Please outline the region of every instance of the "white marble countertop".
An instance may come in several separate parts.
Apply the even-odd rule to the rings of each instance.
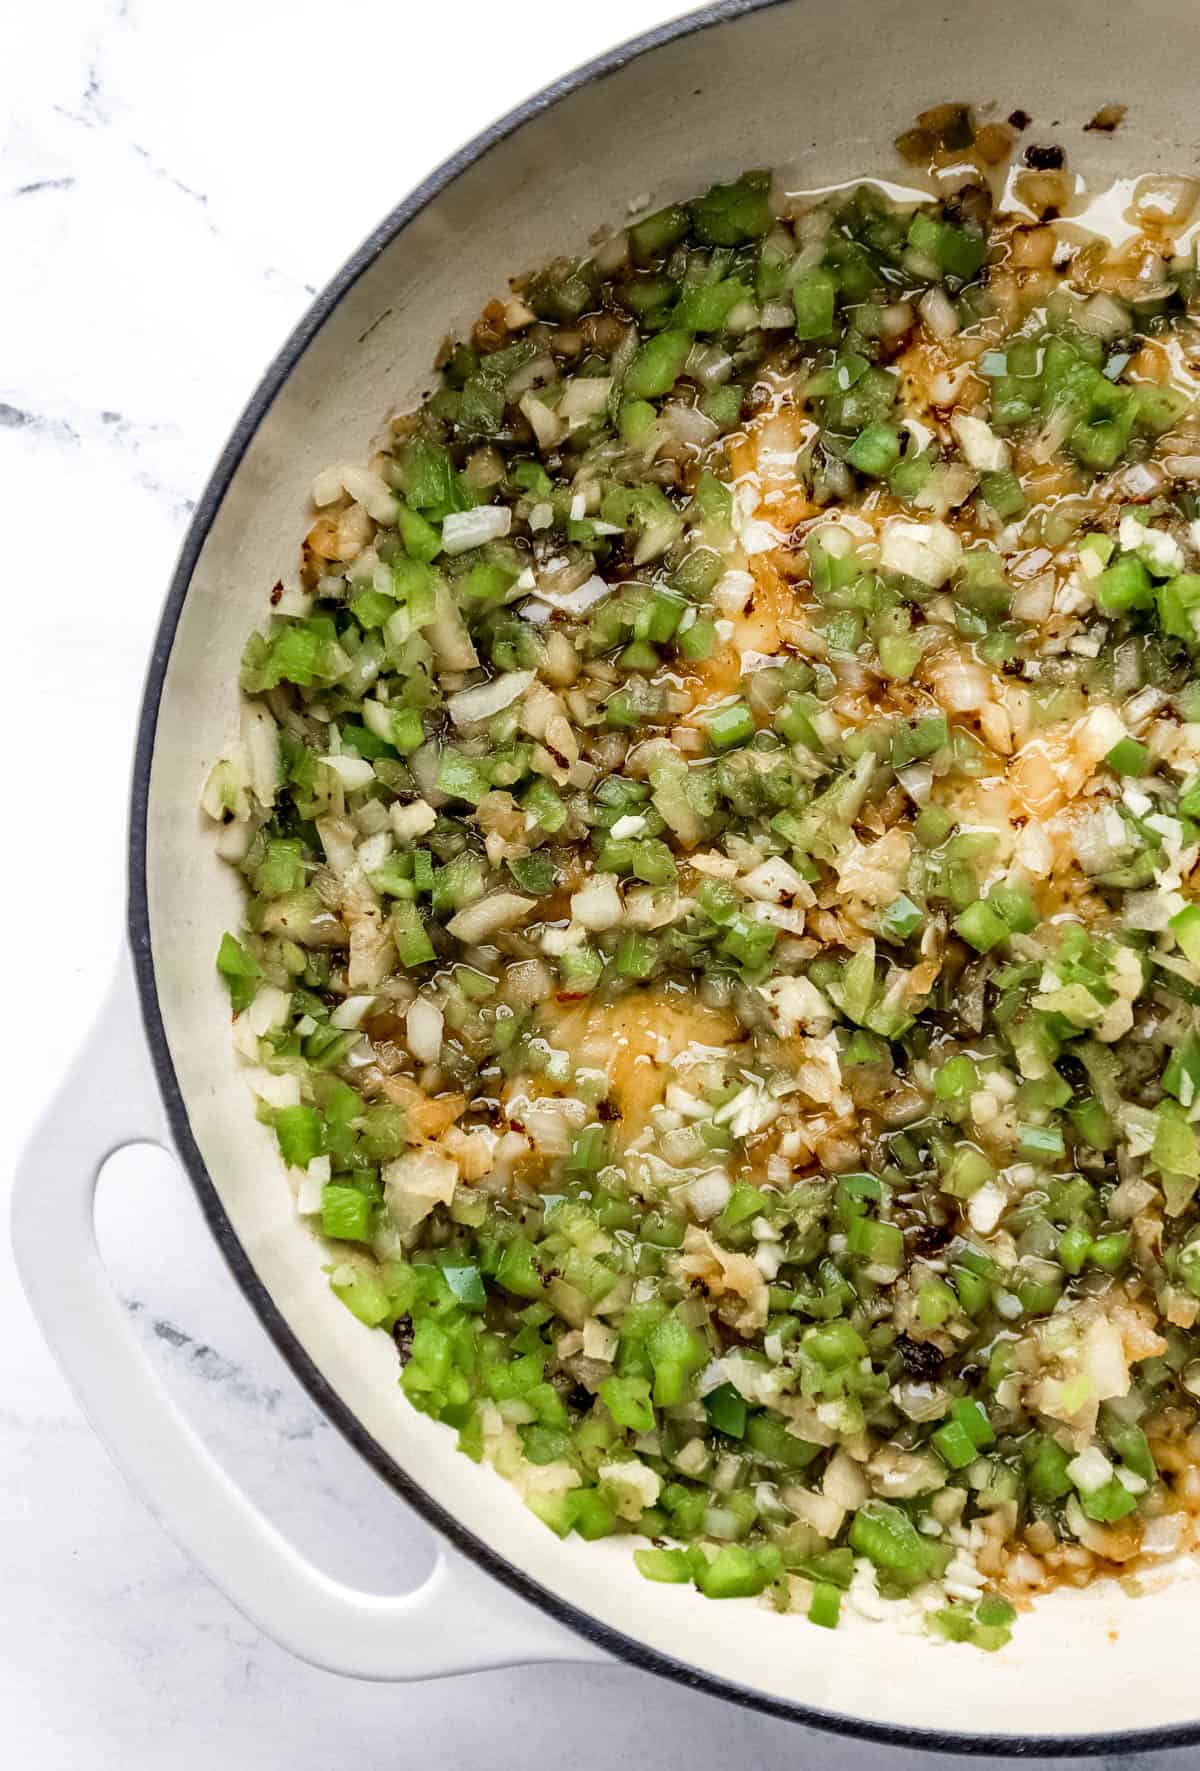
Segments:
[[[3,897],[10,1000],[21,1004],[21,1038],[7,1054],[9,1147],[16,1148],[100,998],[120,941],[127,771],[142,672],[176,547],[208,469],[260,370],[317,289],[406,188],[503,108],[605,45],[682,10],[659,0],[608,0],[604,8],[520,0],[503,15],[470,1],[211,0],[199,10],[176,0],[29,0],[8,17],[0,90],[7,132],[0,197],[4,258],[0,446],[7,515],[5,623],[18,637],[5,751],[19,806],[6,828]],[[174,1771],[228,1764],[297,1771],[356,1764],[520,1767],[550,1750],[585,1770],[637,1758],[663,1771],[687,1765],[907,1767],[921,1756],[853,1745],[748,1714],[620,1667],[525,1669],[405,1688],[351,1684],[300,1665],[259,1636],[181,1556],[128,1490],[86,1425],[39,1338],[14,1281],[6,1240],[0,1251],[0,1694],[10,1761],[31,1771],[139,1771],[168,1759]],[[381,1591],[408,1586],[429,1558],[427,1535],[312,1408],[228,1278],[185,1187],[163,1156],[131,1151],[117,1159],[102,1207],[107,1252],[129,1309],[174,1391],[220,1457],[282,1528],[328,1568]],[[473,16],[488,29],[487,53],[455,64],[442,100],[443,44],[462,45]]]

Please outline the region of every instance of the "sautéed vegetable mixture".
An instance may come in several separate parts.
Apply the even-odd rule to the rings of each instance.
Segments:
[[[332,1289],[362,1322],[395,1336],[403,1394],[509,1479],[554,1533],[630,1537],[641,1574],[719,1598],[754,1595],[831,1628],[848,1608],[996,1649],[1031,1594],[1119,1569],[1129,1578],[1190,1543],[1200,1486],[1200,670],[1200,300],[1188,180],[1131,182],[1117,227],[1096,233],[1057,149],[1004,168],[1012,136],[944,106],[899,144],[932,168],[931,196],[868,183],[799,198],[759,171],[657,211],[520,281],[441,355],[436,391],[369,458],[319,474],[300,573],[245,648],[241,736],[212,771],[203,800],[248,891],[244,928],[220,945],[239,1049],[304,1213],[327,1239]]]

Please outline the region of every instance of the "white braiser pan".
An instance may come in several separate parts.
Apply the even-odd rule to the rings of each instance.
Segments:
[[[611,1655],[777,1715],[909,1746],[1019,1754],[1127,1751],[1200,1740],[1200,1591],[1185,1568],[1150,1597],[1130,1598],[1112,1581],[1042,1599],[1001,1654],[987,1655],[852,1618],[831,1633],[749,1602],[718,1603],[638,1576],[626,1540],[559,1542],[499,1477],[456,1452],[454,1434],[412,1410],[400,1393],[392,1341],[359,1325],[329,1291],[318,1246],[296,1217],[270,1132],[258,1124],[231,1048],[227,996],[213,968],[220,933],[238,922],[239,890],[196,812],[200,784],[236,726],[238,656],[276,578],[293,576],[314,473],[332,462],[363,456],[386,413],[418,400],[446,329],[466,325],[512,274],[584,245],[599,223],[620,222],[638,193],[665,203],[750,167],[779,165],[804,189],[895,166],[889,144],[921,108],[950,98],[1033,116],[1027,141],[1061,143],[1090,184],[1138,172],[1195,170],[1200,11],[1195,0],[1010,0],[1006,2],[734,0],[672,23],[570,75],[497,123],[404,200],[324,292],[269,369],[217,465],[183,547],[149,668],[132,791],[128,925],[133,961],[24,1160],[15,1191],[14,1234],[20,1271],[45,1333],[99,1433],[170,1532],[251,1619],[303,1658],[350,1675],[398,1681],[523,1661],[603,1659]],[[248,1504],[184,1423],[131,1338],[99,1261],[91,1219],[96,1170],[115,1147],[149,1138],[170,1146],[188,1172],[236,1282],[315,1401],[399,1495],[441,1533],[439,1562],[419,1591],[393,1600],[360,1594],[316,1571]],[[1085,121],[1111,100],[1129,107],[1117,134],[1084,133]]]

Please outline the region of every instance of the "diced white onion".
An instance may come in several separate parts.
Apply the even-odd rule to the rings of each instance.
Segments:
[[[447,925],[448,931],[458,940],[467,945],[479,944],[502,930],[520,924],[536,907],[536,900],[525,898],[513,893],[501,891],[486,897],[458,912]]]
[[[357,854],[354,839],[354,825],[347,820],[331,817],[323,817],[317,820],[317,829],[328,865],[339,877],[344,877],[357,867]]]
[[[1071,846],[1082,869],[1089,875],[1103,873],[1115,866],[1127,847],[1126,826],[1113,805],[1106,805],[1086,813],[1075,821],[1071,828]]]
[[[512,1002],[529,1006],[547,1000],[554,992],[554,975],[544,961],[536,958],[523,960],[508,967],[505,987],[507,996]]]
[[[1081,1493],[1090,1494],[1106,1486],[1114,1474],[1112,1463],[1097,1446],[1091,1445],[1067,1463],[1065,1472]]]
[[[1147,932],[1159,933],[1166,929],[1174,912],[1169,894],[1156,889],[1146,891],[1125,893],[1122,902],[1123,921],[1127,927]]]
[[[407,805],[393,804],[390,813],[393,830],[397,839],[402,842],[414,842],[433,828],[437,820],[437,812],[424,800],[417,800]]]
[[[881,316],[881,328],[883,336],[893,338],[900,336],[912,327],[914,319],[914,310],[911,303],[905,301],[890,304],[883,308]]]
[[[368,876],[382,867],[392,849],[393,839],[390,830],[384,829],[368,837],[357,849],[358,864]],[[380,806],[379,810],[386,821],[387,814]]]
[[[320,1214],[322,1207],[322,1195],[324,1183],[311,1172],[293,1168],[290,1172],[295,1176],[297,1214],[304,1216],[314,1216]]]
[[[273,611],[276,615],[304,619],[310,615],[315,599],[313,595],[296,588],[290,588],[284,590],[278,601],[273,607]]]
[[[1095,1397],[1101,1401],[1126,1395],[1130,1386],[1130,1373],[1121,1332],[1115,1323],[1103,1317],[1090,1322],[1085,1335],[1083,1364],[1087,1375],[1091,1381]]]
[[[418,1062],[430,1064],[436,1063],[440,1054],[444,1031],[444,1012],[424,997],[417,997],[409,1007],[406,1019],[406,1037],[409,1050]]]
[[[249,1013],[241,1013],[234,1018],[231,1037],[234,1051],[246,1064],[254,1065],[259,1062],[260,1054],[259,1038],[250,1025]]]
[[[763,1276],[769,1282],[774,1280],[782,1263],[782,1252],[774,1243],[759,1242],[753,1257],[756,1265]]]
[[[935,657],[930,669],[936,700],[949,713],[977,713],[986,705],[991,687],[988,673],[979,665],[960,653],[955,652]]]
[[[260,1037],[285,1023],[291,1004],[291,993],[276,986],[262,984],[244,1015],[249,1027],[256,1036]]]
[[[510,672],[491,681],[450,695],[445,703],[454,725],[463,726],[489,719],[509,706],[524,694],[534,679],[534,670]]]
[[[1143,1529],[1140,1547],[1141,1554],[1155,1556],[1170,1556],[1177,1552],[1181,1543],[1184,1521],[1183,1514],[1169,1513],[1146,1521]]]
[[[924,763],[912,763],[897,771],[897,778],[913,802],[919,806],[927,804],[931,796],[933,781],[932,766]]]
[[[537,601],[563,613],[580,616],[609,593],[610,587],[597,575],[593,575],[570,591],[561,592],[539,585]],[[525,604],[522,612],[526,618],[531,618],[531,604]]]
[[[670,402],[661,408],[660,419],[664,430],[678,441],[697,448],[704,448],[716,437],[719,426],[698,409],[680,402]]]
[[[589,931],[598,932],[619,925],[623,914],[622,904],[615,876],[608,874],[598,874],[591,877],[581,889],[572,895],[571,904],[572,920]]]
[[[748,557],[769,551],[780,545],[784,537],[768,522],[756,519],[750,519],[743,523],[739,536],[743,550]]]
[[[732,1184],[724,1169],[714,1168],[701,1175],[686,1188],[691,1213],[701,1222],[706,1222],[720,1213],[728,1202],[732,1192]]]
[[[375,777],[375,772],[371,763],[366,759],[350,753],[343,753],[335,755],[325,755],[319,759],[336,774],[346,791],[355,791],[366,787]]]
[[[760,312],[760,324],[764,330],[789,330],[795,325],[795,313],[792,305],[782,302],[766,302]]]
[[[560,415],[569,420],[582,421],[603,413],[606,409],[612,386],[611,378],[577,376],[567,383],[557,409]]]
[[[1168,533],[1152,528],[1147,528],[1141,554],[1152,571],[1161,576],[1182,572],[1185,562],[1183,551],[1178,542]]]
[[[531,391],[521,397],[519,407],[533,429],[539,448],[543,450],[554,448],[567,435],[567,423],[557,412]]]
[[[430,1150],[409,1153],[384,1165],[382,1173],[387,1207],[398,1229],[404,1234],[416,1228],[438,1203],[449,1204],[453,1197],[459,1172],[457,1163]]]
[[[975,489],[977,482],[977,472],[964,462],[942,461],[933,468],[926,483],[913,499],[914,507],[927,511],[940,520],[963,503]]]
[[[1171,175],[1150,175],[1139,180],[1133,194],[1132,208],[1139,221],[1174,228],[1187,221],[1193,212],[1200,194],[1200,182],[1190,177]]]
[[[478,656],[463,617],[454,601],[448,586],[443,583],[439,585],[436,594],[434,619],[423,627],[423,634],[431,646],[442,669],[452,671],[473,669],[478,663]]]
[[[1038,824],[1031,821],[1023,828],[1018,838],[1014,852],[1014,859],[1020,867],[1036,878],[1048,878],[1052,870],[1054,858],[1053,844],[1047,832]]]
[[[881,554],[881,563],[885,570],[901,573],[936,590],[946,583],[961,560],[962,546],[957,534],[941,522],[921,523],[903,519],[894,519],[885,526]]]
[[[751,572],[739,570],[726,571],[713,589],[712,598],[714,604],[724,615],[733,616],[741,614],[755,589],[755,580]]]
[[[849,1510],[853,1510],[863,1505],[869,1494],[867,1479],[860,1467],[844,1450],[838,1449],[830,1460],[821,1482],[822,1493],[828,1499]]]
[[[582,1333],[582,1350],[586,1358],[609,1362],[615,1358],[619,1342],[619,1331],[614,1327],[605,1324],[592,1316],[584,1323]]]
[[[651,521],[641,533],[635,549],[633,562],[635,566],[646,564],[666,551],[678,537],[680,530],[680,520],[673,512],[661,519]]]
[[[1151,718],[1166,705],[1168,698],[1164,692],[1149,684],[1129,700],[1124,707],[1124,717],[1127,725],[1136,728]]]
[[[820,990],[808,978],[780,975],[759,986],[759,993],[767,1003],[770,1012],[784,1038],[794,1037],[800,1029],[812,1035],[822,1037],[830,1031],[834,1018],[833,1009]]]
[[[733,368],[733,359],[727,350],[716,344],[704,344],[696,343],[685,362],[684,373],[705,387],[720,386],[729,379]],[[652,437],[657,433],[652,429],[648,435]]]
[[[936,338],[944,340],[956,334],[959,328],[959,321],[955,309],[944,291],[935,285],[927,291],[918,304],[918,311],[927,330]]]
[[[534,312],[522,299],[511,295],[505,302],[504,309],[505,326],[511,331],[517,331],[532,323],[535,318]]]
[[[1114,477],[1113,495],[1135,499],[1148,499],[1163,489],[1165,481],[1162,469],[1155,463],[1141,462],[1124,469],[1120,475]]]
[[[377,737],[390,744],[392,735],[391,719],[393,714],[390,709],[376,699],[368,697],[362,704],[363,724]]]
[[[532,357],[511,374],[504,383],[506,401],[515,401],[528,390],[544,385],[555,380],[557,375],[557,367],[554,357],[548,352],[541,352]]]
[[[568,1152],[576,1125],[571,1112],[579,1104],[553,1099],[526,1101],[520,1109],[520,1118],[526,1133],[536,1150],[547,1156],[562,1156]]]
[[[272,1108],[284,1108],[300,1105],[300,1088],[299,1077],[294,1074],[275,1074],[263,1068],[254,1068],[246,1071],[246,1077],[254,1094]]]
[[[1127,735],[1123,720],[1114,708],[1107,706],[1093,707],[1086,716],[1073,728],[1072,741],[1077,751],[1094,762],[1107,755],[1110,750]]]
[[[974,469],[980,472],[998,472],[1008,468],[1010,456],[1007,444],[995,434],[984,420],[969,414],[955,414],[951,420],[951,428],[966,461]]]
[[[485,505],[461,512],[451,512],[444,518],[442,534],[443,551],[452,556],[507,536],[510,531],[512,515],[511,509],[504,505]]]
[[[267,808],[273,807],[280,776],[280,751],[277,727],[269,712],[258,703],[243,703],[241,715],[241,737],[247,762],[251,787],[261,806]]]
[[[330,1015],[330,1023],[341,1030],[357,1030],[376,1001],[375,994],[359,994],[346,997]]]
[[[387,525],[395,521],[400,503],[380,474],[368,468],[351,464],[341,470],[344,488],[353,500],[365,508],[374,521]]]
[[[1070,405],[1062,405],[1053,411],[1034,438],[1030,451],[1034,460],[1040,463],[1048,462],[1058,451],[1076,422],[1075,410]]]
[[[1092,296],[1077,313],[1076,322],[1082,331],[1105,340],[1116,338],[1128,331],[1131,323],[1130,310],[1123,304],[1104,291]]]
[[[312,482],[311,495],[313,504],[319,508],[327,506],[337,501],[343,494],[343,467],[335,466],[326,469],[317,474]]]
[[[813,890],[792,865],[782,857],[770,857],[738,880],[738,889],[759,902],[775,904],[797,900],[806,905],[813,902]]]
[[[996,1227],[1004,1213],[1008,1202],[1005,1190],[994,1182],[987,1182],[970,1197],[967,1214],[972,1227],[979,1235],[989,1235]]]

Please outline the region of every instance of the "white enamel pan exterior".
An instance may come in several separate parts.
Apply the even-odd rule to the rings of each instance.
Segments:
[[[400,1394],[391,1341],[358,1325],[328,1291],[319,1248],[295,1216],[270,1134],[257,1123],[230,1049],[227,999],[212,966],[220,932],[238,921],[238,891],[195,811],[200,785],[235,726],[238,656],[276,578],[292,581],[313,473],[331,462],[362,456],[386,413],[421,396],[440,337],[505,288],[508,275],[583,244],[640,192],[665,202],[750,166],[783,165],[806,188],[889,167],[889,141],[922,107],[949,97],[1033,114],[1032,141],[1060,141],[1089,181],[1142,170],[1196,170],[1194,75],[1200,63],[1200,9],[1194,0],[987,0],[732,1],[660,29],[565,79],[488,131],[403,202],[321,297],[265,376],[217,467],[183,549],[151,662],[136,763],[130,849],[130,929],[135,975],[120,979],[105,1016],[28,1153],[15,1192],[14,1232],[20,1270],[43,1327],[95,1425],[164,1524],[248,1615],[301,1656],[351,1675],[398,1680],[527,1660],[604,1658],[608,1653],[778,1715],[898,1744],[996,1752],[1109,1752],[1200,1740],[1199,1592],[1186,1570],[1151,1597],[1133,1601],[1109,1583],[1043,1600],[999,1656],[938,1647],[883,1623],[824,1632],[746,1602],[721,1604],[638,1577],[625,1542],[557,1541],[499,1478],[455,1452],[454,1435],[411,1410]],[[418,1593],[390,1600],[360,1595],[316,1572],[247,1504],[183,1423],[130,1340],[96,1254],[91,1207],[96,1170],[114,1147],[151,1139],[171,1146],[187,1170],[233,1274],[310,1394],[384,1478],[443,1534],[442,1558]],[[1095,110],[1116,99],[1129,113],[1115,137],[1082,131]]]

